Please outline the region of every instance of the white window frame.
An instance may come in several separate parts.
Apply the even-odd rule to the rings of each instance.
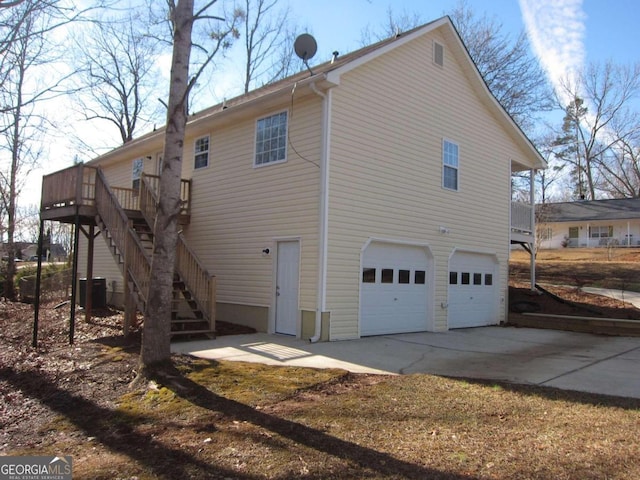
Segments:
[[[589,226],[589,238],[594,239],[613,238],[613,227],[610,225],[602,225],[598,226]]]
[[[447,139],[443,139],[442,144],[442,187],[447,190],[454,191],[460,191],[460,163],[459,159],[460,155],[460,149],[459,144]],[[451,186],[446,185],[446,177],[445,173],[449,169],[455,171],[455,176],[456,182],[455,188]],[[447,145],[455,146],[455,162],[452,161],[454,160],[451,156],[451,152]]]
[[[289,116],[287,110],[283,110],[257,119],[255,126],[254,153],[253,162],[254,168],[262,167],[287,162],[287,156],[288,131],[289,123]],[[279,117],[284,114],[285,121],[284,133],[279,135],[274,138],[272,136],[267,139],[261,136],[260,133],[261,122],[264,122],[275,117]],[[275,149],[271,148],[265,153],[263,146],[261,149],[260,142],[277,140],[278,144]],[[276,158],[273,160],[262,160],[258,163],[258,157],[264,155],[269,152],[275,152]]]
[[[194,142],[194,170],[199,169],[205,168],[209,166],[210,154],[211,145],[210,140],[210,135],[206,135],[196,139]],[[207,150],[198,150],[198,143],[206,138],[207,144]],[[197,165],[198,158],[206,155],[206,163],[202,165]]]

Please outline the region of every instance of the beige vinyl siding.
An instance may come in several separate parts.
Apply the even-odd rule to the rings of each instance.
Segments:
[[[316,310],[316,298],[318,247],[317,239],[318,223],[320,141],[321,137],[320,124],[322,105],[318,97],[294,102],[293,116],[288,104],[226,127],[211,130],[209,167],[195,171],[192,186],[193,199],[192,222],[185,230],[188,241],[206,265],[218,278],[218,302],[250,305],[271,306],[273,297],[273,277],[277,239],[299,239],[301,247],[300,272],[300,309]],[[254,168],[255,137],[256,119],[283,111],[288,111],[289,138],[302,159],[288,146],[286,162]],[[186,143],[185,158],[185,171],[193,167],[193,138]],[[269,247],[271,254],[267,256],[261,252]]]
[[[300,308],[316,311],[316,294],[318,251],[317,233],[318,229],[319,174],[322,104],[319,97],[307,96],[294,102],[292,116],[290,102],[259,115],[254,115],[228,125],[212,127],[208,130],[199,127],[196,135],[187,130],[183,160],[183,178],[192,178],[192,201],[191,224],[183,227],[187,241],[209,271],[217,277],[217,302],[271,307],[273,297],[273,277],[277,239],[299,239],[301,247],[300,272]],[[254,168],[256,119],[281,111],[288,111],[289,137],[300,157],[288,145],[286,162]],[[97,238],[94,265],[95,274],[118,281],[118,291],[122,288],[122,279],[104,241]],[[123,157],[105,166],[105,173],[110,185],[130,188],[133,158]],[[209,166],[193,170],[194,141],[205,135],[210,135]],[[157,150],[143,155],[145,172],[155,174]],[[264,248],[270,248],[270,255],[263,255]],[[86,258],[81,267],[86,271]]]
[[[327,303],[331,316],[331,339],[353,338],[358,336],[358,304],[360,280],[360,252],[366,241],[372,237],[428,244],[434,255],[436,274],[435,299],[433,308],[437,331],[446,329],[447,311],[439,306],[447,302],[448,260],[455,248],[495,253],[499,258],[501,295],[507,284],[507,261],[509,240],[510,160],[528,155],[519,150],[480,100],[441,36],[436,31],[406,44],[344,75],[333,93],[329,218],[329,253]],[[442,188],[442,142],[445,138],[459,145],[459,192],[450,191]],[[446,46],[444,68],[434,65],[431,60],[433,38]],[[439,233],[440,225],[449,228],[449,234]]]
[[[123,278],[116,262],[111,254],[101,233],[96,229],[97,236],[94,241],[94,253],[93,276],[105,278],[108,291],[112,291],[113,282],[115,282],[115,292],[124,292],[123,283]],[[88,243],[86,238],[81,232],[80,237],[79,260],[79,277],[85,278],[87,271],[87,265]],[[110,300],[109,294],[106,300]],[[84,227],[87,231],[89,227]]]

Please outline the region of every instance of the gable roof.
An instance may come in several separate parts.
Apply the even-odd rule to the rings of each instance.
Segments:
[[[246,109],[255,108],[259,105],[267,105],[271,99],[292,95],[292,87],[307,85],[318,85],[321,89],[339,85],[341,76],[357,67],[436,29],[443,28],[446,39],[454,54],[462,63],[463,69],[476,90],[484,100],[485,105],[494,112],[504,128],[514,133],[514,137],[524,150],[530,152],[531,168],[546,168],[546,162],[530,140],[492,94],[449,17],[445,16],[438,19],[393,37],[378,42],[295,74],[286,78],[264,86],[205,109],[189,117],[187,124],[188,128],[195,128],[206,123],[213,117],[225,122],[236,114]],[[135,150],[138,145],[145,144],[153,138],[160,142],[166,128],[162,127],[127,143],[91,161],[90,163],[106,160],[113,155],[128,149]]]
[[[622,199],[612,199],[541,204],[536,206],[536,210],[540,217],[540,223],[565,222],[608,220],[617,220],[640,219],[640,198],[626,198]]]

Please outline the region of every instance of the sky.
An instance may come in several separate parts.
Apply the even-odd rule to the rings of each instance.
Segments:
[[[640,1],[633,0],[465,0],[477,17],[484,15],[502,24],[503,30],[514,37],[523,31],[527,33],[535,55],[541,63],[553,86],[572,68],[578,68],[586,63],[612,60],[616,63],[629,64],[640,61],[636,23],[640,18]],[[455,7],[459,0],[289,0],[292,20],[314,36],[318,45],[318,54],[309,62],[313,65],[329,59],[335,49],[343,54],[362,47],[363,33],[368,28],[375,29],[384,23],[390,9],[396,14],[418,15],[424,24],[445,15]],[[64,152],[61,146],[56,156],[33,174],[34,191],[28,195],[38,197],[40,176],[72,165],[73,154]],[[237,69],[234,75],[230,74],[216,81],[216,89],[212,92],[211,105],[239,94],[241,90]],[[91,135],[91,126],[79,126]]]

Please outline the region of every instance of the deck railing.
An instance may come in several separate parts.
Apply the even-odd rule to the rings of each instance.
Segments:
[[[125,254],[125,275],[129,274],[130,279],[136,284],[137,290],[142,302],[146,302],[148,295],[149,282],[151,266],[151,259],[130,225],[126,214],[120,205],[117,197],[107,183],[102,172],[98,171],[96,176],[95,191],[95,198],[96,208],[110,235],[119,251]]]
[[[76,205],[93,205],[95,196],[95,181],[97,169],[95,167],[91,167],[80,164],[43,176],[43,182],[41,202],[41,208],[44,210],[59,206]]]
[[[181,208],[180,215],[190,215],[191,211],[191,205],[190,201],[191,197],[191,180],[181,179],[180,194]],[[160,177],[156,175],[152,175],[143,173],[141,178],[146,179],[148,189],[156,198],[159,191],[159,187]],[[141,190],[143,187],[141,181]]]
[[[215,316],[216,277],[210,274],[187,244],[183,235],[179,233],[176,249],[175,269],[193,296],[198,306],[208,319],[210,328],[214,330]],[[143,175],[140,188],[140,209],[149,225],[153,225],[157,210],[157,196],[155,188],[158,184],[153,182],[158,177]],[[186,184],[191,185],[183,181],[183,186]]]
[[[117,187],[110,187],[113,193],[117,199],[121,207],[125,210],[139,210],[139,200],[138,189],[127,188]]]
[[[520,232],[529,233],[529,234],[533,233],[533,207],[529,204],[518,202],[511,202],[511,228]]]

